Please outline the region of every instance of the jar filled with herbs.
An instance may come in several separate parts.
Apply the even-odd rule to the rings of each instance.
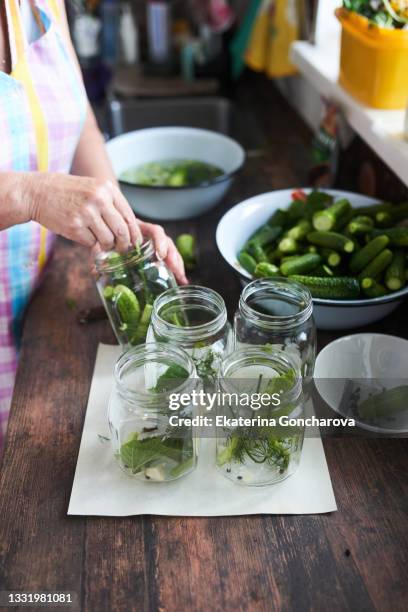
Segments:
[[[186,352],[178,348],[160,344],[145,344],[128,350],[118,360],[115,369],[115,385],[109,403],[108,417],[114,454],[121,468],[129,475],[143,481],[156,482],[171,481],[186,475],[195,469],[197,461],[197,436],[192,426],[172,425],[170,403],[170,393],[191,393],[197,382],[194,364]],[[194,405],[184,406],[178,413],[178,417],[194,418]]]
[[[263,346],[272,351],[277,349],[282,350],[293,359],[300,372],[306,387],[311,381],[313,375],[316,351],[316,331],[312,313],[313,309],[311,294],[306,287],[290,279],[276,277],[272,279],[258,279],[248,284],[244,289],[240,297],[239,306],[234,319],[234,340],[235,348],[250,346]]]
[[[169,342],[173,345],[181,347],[188,352],[195,364],[198,376],[206,386],[215,384],[221,361],[228,351],[232,340],[231,328],[227,318],[227,313],[224,301],[216,291],[205,287],[191,285],[171,289],[161,294],[154,304],[151,324],[148,335],[148,341]]]
[[[96,258],[97,284],[98,289],[113,329],[120,344],[125,347],[134,346],[144,342],[149,325],[155,298],[168,289],[177,285],[173,275],[164,262],[156,258],[152,241],[147,240],[124,254],[113,251],[100,253]]]
[[[259,347],[239,349],[231,354],[222,362],[219,383],[219,391],[222,398],[218,405],[216,436],[216,464],[219,471],[235,483],[252,486],[272,484],[283,480],[294,473],[299,464],[304,438],[304,409],[302,387],[298,369],[292,357],[279,349],[271,353]]]

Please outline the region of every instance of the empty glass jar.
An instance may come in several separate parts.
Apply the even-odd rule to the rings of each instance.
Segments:
[[[231,329],[227,319],[227,314],[224,301],[218,293],[211,289],[204,287],[190,285],[168,290],[159,296],[155,302],[148,337],[149,341],[167,342],[185,349],[194,361],[198,375],[205,385],[215,383],[221,360],[228,351],[231,340]]]
[[[253,486],[271,484],[281,481],[295,472],[300,460],[304,435],[303,415],[304,411],[301,379],[293,359],[281,350],[275,350],[272,354],[259,347],[239,349],[230,354],[223,362],[220,373],[219,390],[223,398],[218,405],[216,436],[216,464],[219,471],[225,476],[237,484]]]
[[[154,482],[161,482],[174,480],[189,473],[195,469],[197,461],[197,437],[193,427],[181,425],[172,426],[171,416],[175,414],[169,408],[170,393],[190,393],[197,383],[194,364],[188,355],[181,349],[159,344],[146,344],[130,349],[118,359],[115,369],[115,385],[109,404],[108,418],[114,455],[118,461],[121,468],[128,474],[140,480]],[[193,418],[195,407],[188,404],[178,411],[178,417]]]
[[[124,255],[114,251],[101,253],[96,257],[97,285],[98,289],[113,329],[120,344],[125,347],[137,345],[144,342],[149,325],[154,301],[157,296],[171,287],[175,287],[176,283],[173,275],[164,262],[156,258],[152,241],[148,240],[141,245],[134,248]]]
[[[257,279],[247,285],[242,292],[234,321],[234,339],[236,348],[255,345],[265,347],[271,350],[280,349],[293,358],[306,384],[311,381],[313,374],[316,350],[316,332],[312,313],[313,307],[310,292],[305,286],[286,278]]]

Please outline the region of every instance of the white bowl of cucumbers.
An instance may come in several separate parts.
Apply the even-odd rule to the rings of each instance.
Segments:
[[[408,246],[408,203],[398,204],[381,203],[362,195],[338,190],[316,191],[309,189],[290,189],[266,193],[245,200],[228,211],[219,222],[216,235],[217,245],[223,257],[245,282],[257,277],[288,276],[307,285],[313,297],[315,322],[320,329],[349,329],[363,326],[379,320],[392,312],[408,294],[407,264]]]

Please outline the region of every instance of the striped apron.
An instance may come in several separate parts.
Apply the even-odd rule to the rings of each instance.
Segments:
[[[81,132],[86,112],[86,97],[80,76],[66,46],[60,29],[57,0],[29,0],[36,20],[40,30],[40,37],[29,44],[26,37],[18,0],[5,0],[12,68],[10,75],[0,71],[0,172],[18,171],[69,172]],[[41,278],[41,274],[53,248],[54,236],[39,224],[31,222],[0,231],[0,456],[8,418],[17,362],[17,347],[23,315],[31,294]]]

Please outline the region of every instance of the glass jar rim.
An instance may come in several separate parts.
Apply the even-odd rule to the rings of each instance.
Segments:
[[[223,360],[220,369],[220,382],[222,387],[222,381],[227,380],[231,371],[235,367],[235,371],[240,368],[251,365],[267,365],[274,369],[280,368],[283,370],[282,374],[286,373],[290,370],[294,370],[296,377],[292,388],[287,391],[287,400],[292,401],[300,396],[302,389],[302,380],[299,368],[294,359],[282,349],[267,349],[261,346],[254,346],[250,347],[244,347],[235,350],[227,355]]]
[[[163,343],[158,343],[152,342],[133,347],[124,352],[118,359],[115,365],[114,372],[115,383],[118,391],[121,396],[132,403],[138,401],[143,402],[145,406],[153,409],[163,405],[168,399],[171,394],[175,393],[180,394],[186,392],[191,386],[192,382],[196,377],[196,370],[194,362],[184,349]],[[128,387],[123,380],[122,377],[126,369],[130,365],[134,365],[139,368],[147,363],[160,363],[160,356],[162,359],[167,358],[183,362],[183,366],[188,372],[188,378],[179,385],[169,391],[155,393],[151,393],[144,391],[137,391]],[[149,360],[149,356],[153,357]]]
[[[254,324],[264,328],[287,329],[305,322],[312,316],[313,308],[312,297],[308,288],[297,281],[283,277],[275,277],[273,278],[264,278],[255,280],[245,286],[241,294],[239,302],[239,309],[243,315],[247,318]],[[259,291],[263,291],[272,295],[283,294],[299,297],[303,301],[304,307],[296,313],[288,315],[271,315],[259,312],[248,303],[249,298]]]
[[[143,242],[137,244],[124,253],[120,253],[114,250],[107,251],[103,251],[95,256],[95,264],[98,272],[113,272],[127,265],[131,265],[141,263],[151,258],[154,253],[154,248],[153,241],[149,238],[143,240]]]
[[[213,289],[197,285],[189,285],[171,288],[159,295],[154,302],[151,323],[154,330],[160,335],[166,336],[168,333],[172,334],[172,338],[176,340],[199,340],[207,336],[213,335],[221,330],[225,325],[227,321],[227,313],[225,303],[221,295]],[[189,299],[201,299],[219,310],[212,320],[202,324],[193,326],[179,326],[165,320],[161,315],[161,311],[163,307],[168,306],[171,302],[185,299],[186,306]]]

